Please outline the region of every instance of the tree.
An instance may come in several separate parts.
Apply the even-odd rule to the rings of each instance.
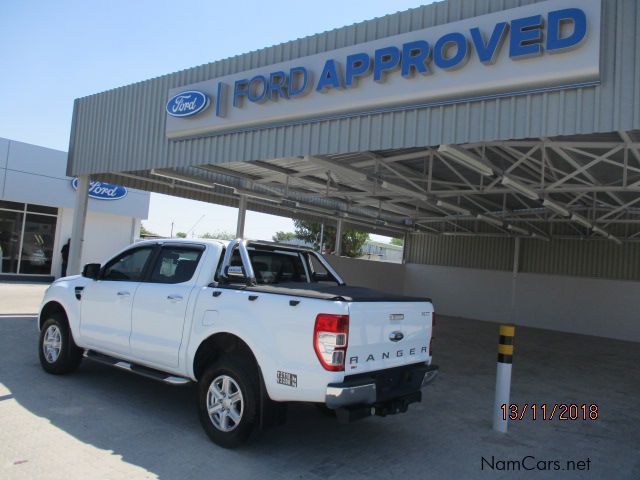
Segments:
[[[156,233],[149,230],[141,223],[140,228],[140,237],[157,237],[160,236]]]
[[[200,238],[207,239],[231,240],[232,240],[236,238],[235,234],[232,233],[227,231],[215,231],[212,233],[207,232],[201,235],[200,234]]]
[[[177,232],[176,235],[177,238],[187,238],[187,234],[184,232]]]
[[[355,230],[343,230],[342,237],[342,254],[349,257],[358,257],[362,255],[362,247],[365,242],[369,240],[369,234]],[[320,240],[321,224],[317,223],[300,220],[294,220],[294,224],[296,229],[296,237],[313,244],[318,249],[320,245]],[[335,251],[335,241],[336,231],[335,227],[325,225],[324,230],[324,238],[323,242],[326,251]]]
[[[402,246],[404,245],[404,239],[395,237],[391,239],[390,243],[391,245]]]
[[[278,231],[272,238],[274,242],[287,241],[293,240],[297,238],[296,233],[292,232],[288,232]]]

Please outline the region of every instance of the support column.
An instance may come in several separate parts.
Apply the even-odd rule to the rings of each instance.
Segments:
[[[247,204],[247,199],[246,195],[240,195],[239,200],[236,235],[236,238],[244,238],[244,231],[246,214]]]
[[[515,240],[512,279],[511,303],[510,310],[510,321],[515,323],[516,301],[516,296],[517,278],[519,269],[520,247],[520,238],[516,236]]]
[[[88,196],[90,183],[90,179],[88,175],[80,175],[78,179],[73,218],[71,238],[69,255],[67,271],[67,275],[73,275],[80,274],[82,269],[81,261],[82,257],[84,242],[84,234],[86,221],[88,202]]]
[[[136,218],[132,218],[131,232],[130,235],[130,242],[132,245],[139,236],[141,221],[140,219]]]
[[[336,256],[340,256],[341,254],[341,245],[342,233],[343,219],[339,217],[337,220],[336,231],[335,245],[334,252]]]
[[[408,232],[406,232],[403,237],[403,247],[402,258],[402,262],[404,265],[407,261],[408,254],[409,250],[409,243],[411,239],[411,234]]]

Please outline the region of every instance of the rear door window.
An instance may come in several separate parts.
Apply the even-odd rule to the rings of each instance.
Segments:
[[[203,251],[202,247],[195,246],[191,247],[179,247],[165,246],[161,250],[152,270],[149,278],[149,282],[156,283],[171,284],[182,283],[192,279]]]

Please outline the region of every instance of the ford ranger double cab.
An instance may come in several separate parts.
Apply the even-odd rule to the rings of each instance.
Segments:
[[[348,286],[322,255],[310,249],[238,239],[231,242],[170,239],[143,241],[124,249],[104,264],[86,264],[81,275],[58,279],[47,289],[38,317],[40,362],[46,372],[63,375],[77,369],[83,357],[175,385],[197,382],[199,416],[205,432],[215,443],[228,448],[243,444],[255,430],[284,422],[287,402],[312,402],[345,423],[372,415],[384,416],[407,411],[408,405],[421,400],[422,388],[435,378],[438,368],[430,363],[434,308],[428,299],[391,295],[360,287]]]

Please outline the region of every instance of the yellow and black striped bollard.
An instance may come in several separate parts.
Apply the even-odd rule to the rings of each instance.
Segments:
[[[512,366],[513,359],[515,327],[514,325],[501,325],[499,332],[500,334],[498,348],[496,385],[493,420],[493,429],[503,433],[507,433],[508,421],[508,417],[503,414],[509,407]],[[507,405],[506,409],[501,408],[503,405]]]

